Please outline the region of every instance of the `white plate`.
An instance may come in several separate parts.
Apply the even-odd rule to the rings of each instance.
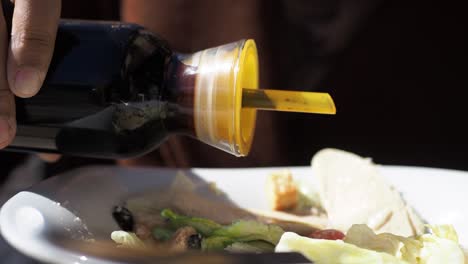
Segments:
[[[165,169],[125,169],[113,167],[91,167],[67,173],[43,182],[27,191],[19,193],[4,204],[0,214],[0,225],[2,234],[9,243],[23,253],[41,261],[53,263],[116,263],[109,261],[95,258],[67,250],[61,244],[62,239],[86,238],[91,233],[96,238],[108,239],[111,231],[118,229],[111,216],[111,208],[129,195],[160,187],[169,186],[177,171]],[[404,194],[405,199],[430,223],[439,224],[453,224],[458,231],[462,245],[468,246],[468,212],[466,203],[468,199],[468,173],[459,171],[427,168],[388,166],[381,166],[380,169],[385,178]],[[193,169],[187,173],[205,180],[216,182],[217,186],[227,194],[238,206],[259,209],[267,209],[264,187],[267,175],[280,168],[259,168],[257,169]],[[296,179],[314,182],[310,167],[291,167],[290,169]]]

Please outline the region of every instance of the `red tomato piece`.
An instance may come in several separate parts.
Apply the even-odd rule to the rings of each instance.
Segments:
[[[345,236],[341,231],[333,229],[325,229],[323,230],[319,230],[315,231],[308,236],[308,237],[318,239],[337,240],[343,240]]]

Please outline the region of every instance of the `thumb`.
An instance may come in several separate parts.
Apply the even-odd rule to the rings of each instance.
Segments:
[[[45,78],[52,56],[55,43],[55,38],[61,10],[61,0],[16,0],[13,15],[10,46],[7,65],[8,82],[13,93],[20,97],[29,97],[35,95],[39,90]]]

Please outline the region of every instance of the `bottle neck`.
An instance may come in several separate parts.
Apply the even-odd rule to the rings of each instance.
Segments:
[[[160,126],[170,134],[178,133],[194,137],[203,142],[238,156],[247,154],[251,144],[255,122],[255,110],[242,110],[242,87],[258,88],[258,68],[255,44],[251,41],[240,41],[186,55],[174,53],[164,46],[158,38],[154,36],[146,39],[147,35],[141,34],[140,38],[135,41],[138,50],[136,58],[144,58],[133,67],[136,71],[130,75],[134,85],[130,85],[131,93],[135,94],[132,88],[139,89],[145,94],[143,107],[150,109],[150,114],[144,109],[138,111],[143,112],[142,124],[158,122]]]
[[[196,75],[196,67],[184,64],[181,60],[181,55],[177,54],[173,54],[170,59],[166,67],[164,79],[162,99],[163,102],[167,102],[168,112],[170,115],[166,118],[164,122],[170,132],[175,133],[179,133],[195,137],[194,110],[194,99]]]
[[[193,96],[195,80],[195,72],[192,67],[186,65],[179,60],[179,55],[171,51],[167,43],[156,35],[141,29],[129,46],[126,61],[126,65],[123,70],[128,82],[128,98],[122,97],[120,94],[119,98],[124,100],[123,108],[136,107],[143,116],[141,119],[143,123],[158,122],[168,133],[172,134],[176,133],[195,136],[193,116]]]

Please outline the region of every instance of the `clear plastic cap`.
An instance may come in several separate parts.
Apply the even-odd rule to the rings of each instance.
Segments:
[[[258,89],[259,77],[257,49],[254,40],[243,40],[198,52],[184,58],[184,63],[197,67],[194,97],[194,118],[196,137],[203,142],[237,156],[246,156],[250,150],[254,135],[256,116],[256,109],[242,109],[242,88]]]

